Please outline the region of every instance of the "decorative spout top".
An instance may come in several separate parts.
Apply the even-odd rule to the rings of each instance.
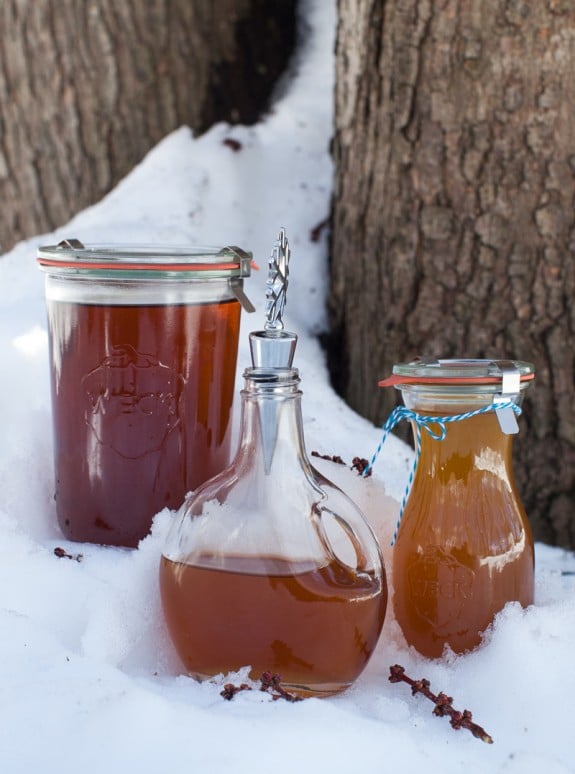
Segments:
[[[268,263],[268,277],[266,281],[266,302],[265,309],[266,321],[264,327],[266,331],[273,331],[284,330],[283,315],[285,309],[287,289],[289,281],[289,263],[291,252],[285,229],[281,228]]]
[[[291,252],[285,229],[281,228],[268,262],[268,276],[266,282],[266,297],[264,330],[250,333],[250,345],[253,367],[291,368],[297,341],[297,334],[284,331],[283,315],[286,302],[286,296],[289,278],[289,263]]]

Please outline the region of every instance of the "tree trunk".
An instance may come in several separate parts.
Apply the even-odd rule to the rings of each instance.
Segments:
[[[293,49],[296,0],[218,0],[0,0],[0,234],[0,253],[21,238],[59,226],[77,211],[101,198],[166,134],[185,123],[200,133],[219,120],[252,123],[258,118]]]
[[[356,410],[380,423],[398,400],[394,390],[378,390],[376,381],[390,373],[393,363],[417,356],[513,358],[535,362],[537,380],[526,396],[520,436],[515,443],[518,484],[538,539],[575,548],[574,496],[575,492],[574,308],[575,196],[575,17],[567,0],[403,0],[340,0],[336,60],[336,130],[333,148],[336,170],[332,231],[331,343],[330,365],[335,385]]]

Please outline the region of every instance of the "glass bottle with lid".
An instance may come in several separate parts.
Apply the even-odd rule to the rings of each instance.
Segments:
[[[45,275],[50,347],[57,517],[68,539],[134,547],[148,534],[153,516],[164,507],[178,508],[188,492],[229,465],[233,402],[241,306],[253,310],[243,291],[243,278],[250,274],[251,255],[238,248],[187,248],[135,245],[84,245],[77,240],[66,240],[58,245],[39,248],[38,262]]]
[[[284,686],[303,695],[327,695],[344,689],[362,672],[375,648],[384,620],[387,600],[386,577],[378,544],[365,519],[349,498],[314,469],[306,454],[302,428],[300,378],[292,362],[297,337],[280,329],[277,316],[265,330],[250,335],[254,366],[244,371],[240,444],[235,458],[227,469],[197,490],[181,509],[166,541],[160,568],[162,602],[169,632],[188,673],[200,679],[250,666],[253,679],[268,671],[280,674]],[[282,231],[279,245],[288,248]],[[272,281],[268,286],[274,294],[279,290]]]
[[[525,606],[533,602],[534,574],[534,551],[531,530],[514,481],[511,457],[512,438],[518,429],[512,405],[519,405],[522,394],[534,378],[534,367],[526,362],[475,360],[431,360],[395,365],[392,377],[379,384],[400,389],[406,407],[414,412],[412,424],[420,439],[420,453],[393,550],[394,612],[407,641],[426,657],[440,657],[447,645],[457,654],[479,645],[483,633],[506,603],[514,600]],[[440,426],[436,420],[441,417],[447,418]]]

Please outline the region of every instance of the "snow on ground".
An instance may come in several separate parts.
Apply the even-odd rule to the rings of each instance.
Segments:
[[[286,322],[300,337],[295,361],[302,374],[304,425],[308,449],[344,457],[371,456],[381,432],[349,409],[331,390],[317,334],[325,325],[326,233],[313,243],[309,233],[328,216],[332,170],[327,146],[331,132],[335,6],[333,0],[306,0],[307,33],[291,79],[269,115],[253,128],[219,125],[200,138],[184,127],[165,139],[109,196],[56,232],[25,241],[0,260],[0,349],[3,365],[0,392],[0,760],[2,772],[175,772],[320,772],[441,770],[445,772],[574,772],[571,740],[575,707],[575,671],[572,666],[575,613],[575,556],[559,549],[537,545],[536,605],[525,611],[512,604],[502,612],[480,648],[465,656],[428,661],[408,649],[389,609],[380,644],[366,671],[351,689],[337,697],[287,704],[254,690],[224,702],[219,682],[199,684],[184,675],[165,631],[159,603],[157,577],[158,561],[172,513],[158,514],[152,534],[135,551],[67,543],[58,529],[53,500],[53,464],[43,277],[34,264],[36,247],[73,236],[85,242],[237,244],[251,250],[263,269],[280,227],[285,226],[293,250]],[[327,461],[318,464],[362,506],[381,541],[389,570],[392,557],[389,541],[410,463],[410,451],[396,439],[390,439],[370,481]],[[496,741],[489,747],[431,714],[432,704],[387,680],[389,665],[401,662],[411,676],[431,679],[432,689],[453,695],[456,708],[469,708]],[[248,360],[247,332],[261,327],[265,277],[265,270],[246,281],[246,291],[257,306],[257,314],[243,317],[237,383]],[[55,546],[84,556],[80,562],[54,556]],[[238,152],[223,142],[230,137],[242,144]]]

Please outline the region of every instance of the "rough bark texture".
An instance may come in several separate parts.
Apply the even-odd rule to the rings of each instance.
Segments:
[[[537,539],[575,548],[575,441],[574,359],[575,147],[575,12],[567,0],[401,0],[340,0],[337,45],[336,130],[333,149],[337,170],[332,224],[331,369],[337,387],[356,410],[380,423],[398,400],[394,390],[377,390],[377,380],[389,374],[393,363],[421,355],[452,357],[512,357],[536,363],[537,381],[526,397],[520,437],[515,441],[516,475]]]
[[[0,203],[0,253],[23,237],[48,230],[66,221],[73,213],[100,198],[139,161],[151,147],[172,130],[185,123],[200,133],[219,120],[253,123],[265,107],[275,81],[285,67],[294,43],[296,0],[177,0],[0,0]]]

